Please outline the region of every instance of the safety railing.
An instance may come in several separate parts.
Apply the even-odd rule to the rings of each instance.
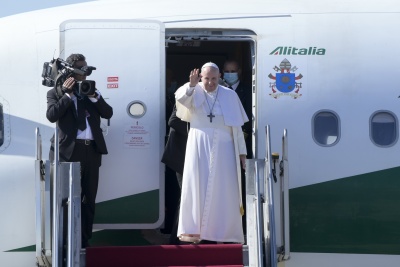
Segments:
[[[36,257],[38,266],[58,266],[76,267],[81,266],[81,208],[80,163],[76,162],[66,162],[60,163],[58,156],[58,142],[56,137],[55,143],[54,158],[54,162],[46,161],[44,165],[41,156],[41,140],[39,129],[36,129],[36,160],[35,165],[36,173],[35,177],[36,191]],[[58,136],[57,126],[54,137]]]
[[[268,124],[265,129],[266,137],[266,154],[265,159],[248,159],[246,166],[246,202],[247,224],[247,240],[249,260],[249,266],[257,266],[276,267],[280,261],[289,259],[289,210],[288,181],[289,177],[288,172],[288,157],[287,132],[285,129],[282,141],[282,159],[279,165],[279,153],[271,154],[271,145],[270,128]],[[278,193],[275,199],[274,193]]]
[[[264,202],[264,197],[261,191],[262,178],[262,174],[265,163],[263,160],[251,159],[246,159],[246,217],[247,231],[246,233],[248,250],[249,266],[253,267],[264,266],[264,254],[263,231],[263,223],[262,206]]]
[[[266,194],[266,200],[263,207],[264,217],[264,232],[267,233],[264,238],[266,246],[265,247],[265,251],[267,266],[276,267],[278,262],[277,257],[276,237],[275,216],[275,212],[274,210],[275,206],[274,199],[273,180],[273,176],[272,167],[274,162],[273,161],[271,153],[271,148],[270,127],[268,124],[265,129],[266,131],[266,151],[265,164],[266,166],[264,174],[264,186]]]
[[[49,192],[45,186],[45,169],[42,159],[42,142],[40,133],[39,128],[36,128],[35,135],[35,141],[36,146],[35,157],[35,191],[36,199],[35,203],[36,211],[36,256],[39,266],[46,266],[45,259],[49,252],[50,251],[49,246],[50,244],[49,239],[46,239],[46,231],[50,226],[46,229],[46,225],[45,220],[46,216],[45,214],[49,211],[45,205],[45,198],[49,196]]]
[[[281,244],[280,251],[278,251],[278,261],[288,260],[290,256],[290,243],[289,220],[289,168],[288,145],[288,134],[285,128],[282,138],[282,159],[279,166],[280,168],[280,175],[279,173],[280,181],[280,209],[281,219],[280,217],[281,225]]]

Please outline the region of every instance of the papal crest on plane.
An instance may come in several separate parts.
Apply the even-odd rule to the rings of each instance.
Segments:
[[[301,74],[297,75],[294,73],[297,69],[297,66],[292,67],[290,62],[286,58],[280,63],[279,67],[276,66],[273,68],[276,72],[274,76],[271,72],[268,77],[274,81],[270,83],[270,87],[272,91],[269,95],[276,99],[283,96],[289,96],[296,99],[302,96],[300,90],[302,87],[302,82],[296,82],[304,76]]]

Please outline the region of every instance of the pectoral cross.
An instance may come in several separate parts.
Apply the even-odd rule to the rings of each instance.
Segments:
[[[206,116],[210,118],[210,123],[212,123],[212,118],[216,116],[212,114],[214,113],[210,112],[210,114]]]

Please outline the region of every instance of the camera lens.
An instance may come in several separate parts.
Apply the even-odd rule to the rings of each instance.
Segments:
[[[78,91],[80,95],[92,95],[94,94],[96,89],[95,88],[95,83],[94,81],[86,80],[85,81],[81,81],[77,82],[78,86]]]
[[[82,94],[86,94],[90,91],[91,87],[90,83],[88,83],[82,82],[80,85],[80,91]]]

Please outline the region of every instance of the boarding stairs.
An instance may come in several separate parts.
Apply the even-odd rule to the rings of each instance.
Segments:
[[[80,208],[80,164],[75,162],[61,163],[56,155],[53,167],[49,161],[42,162],[41,140],[39,129],[36,129],[36,159],[35,163],[36,205],[36,253],[37,267],[95,267],[116,266],[120,267],[175,266],[257,266],[275,267],[281,262],[289,259],[288,187],[287,133],[285,129],[282,144],[282,159],[279,163],[279,156],[271,153],[269,126],[266,126],[266,159],[253,159],[247,160],[246,178],[246,215],[247,228],[245,245],[236,244],[198,245],[155,245],[149,246],[89,247],[85,249],[81,249]],[[57,144],[55,150],[55,155],[59,154]],[[56,129],[55,136],[59,136]],[[274,192],[278,193],[274,199]],[[276,174],[278,167],[280,172]]]

